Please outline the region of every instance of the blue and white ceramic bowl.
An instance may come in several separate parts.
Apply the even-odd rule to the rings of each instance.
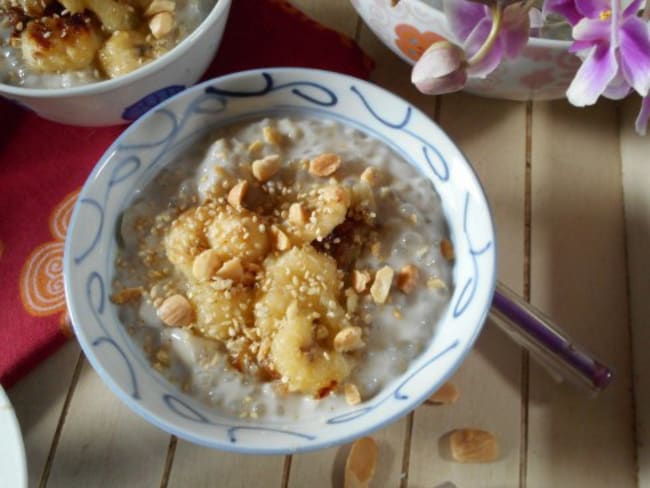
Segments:
[[[175,96],[138,120],[109,148],[87,180],[72,216],[65,249],[64,270],[67,301],[76,335],[89,361],[109,387],[132,409],[155,425],[188,441],[218,449],[255,454],[279,454],[319,449],[351,441],[400,418],[421,403],[451,375],[471,349],[487,315],[495,285],[496,260],[494,228],[486,199],[475,173],[453,142],[425,115],[405,101],[376,86],[348,76],[316,70],[281,68],[237,73],[200,84]],[[115,228],[121,212],[128,206],[134,190],[150,180],[169,162],[170,155],[213,129],[246,119],[291,114],[330,118],[357,128],[391,147],[433,182],[442,200],[456,254],[453,276],[455,286],[450,304],[437,326],[430,344],[402,376],[394,380],[375,397],[357,406],[346,407],[325,418],[306,418],[285,424],[276,421],[229,418],[181,391],[150,367],[138,344],[134,343],[117,317],[117,310],[108,299],[116,250]]]

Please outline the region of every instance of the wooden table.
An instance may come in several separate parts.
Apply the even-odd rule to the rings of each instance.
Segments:
[[[564,102],[518,103],[475,98],[464,94],[436,98],[419,95],[409,84],[409,68],[388,51],[361,22],[346,0],[293,0],[296,5],[318,20],[354,38],[378,63],[372,80],[413,102],[438,121],[473,162],[489,195],[499,233],[499,278],[566,327],[569,332],[616,368],[617,380],[605,394],[595,399],[556,383],[521,350],[490,323],[486,326],[476,347],[454,377],[462,396],[456,405],[445,407],[426,405],[375,435],[381,448],[375,487],[586,487],[621,488],[650,485],[650,459],[647,451],[636,449],[630,306],[639,321],[649,309],[641,292],[648,289],[647,274],[628,275],[627,270],[647,261],[642,244],[650,233],[638,231],[638,223],[626,234],[622,169],[637,195],[627,207],[650,227],[650,204],[643,202],[642,181],[649,182],[639,160],[647,157],[650,141],[633,140],[627,122],[619,134],[619,116],[629,120],[632,111],[604,101],[591,109],[576,110]],[[24,431],[31,486],[67,487],[254,487],[341,487],[346,447],[296,456],[250,457],[208,450],[169,436],[127,409],[103,384],[73,342],[9,391]],[[498,462],[484,465],[461,465],[446,460],[440,453],[439,439],[451,429],[470,426],[491,430],[499,437],[503,452]],[[639,408],[650,409],[647,386],[639,397]],[[640,482],[637,478],[637,457],[642,461]],[[621,152],[621,142],[630,141],[629,148]],[[636,332],[647,341],[649,332]],[[625,157],[637,163],[625,166]],[[631,241],[628,260],[626,237]]]

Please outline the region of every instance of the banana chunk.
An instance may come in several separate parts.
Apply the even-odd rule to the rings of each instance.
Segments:
[[[292,218],[291,211],[288,220],[285,225],[287,232],[295,242],[309,243],[315,240],[322,240],[326,237],[339,225],[345,220],[347,212],[350,206],[351,198],[350,191],[345,187],[338,185],[324,185],[313,189],[301,196],[297,202],[302,210],[303,214],[302,219]]]
[[[56,17],[45,17],[29,22],[21,35],[22,55],[27,65],[35,71],[47,73],[52,73],[81,70],[91,65],[101,45],[101,38],[98,27],[84,13],[66,16]]]
[[[350,325],[349,321],[345,316],[345,311],[338,301],[343,285],[334,260],[330,257],[320,253],[309,245],[302,248],[295,247],[278,256],[271,255],[263,262],[263,275],[259,288],[255,307],[256,323],[262,335],[269,336],[277,329],[279,323],[284,320],[289,306],[296,300],[299,311],[308,313],[319,326],[324,327],[330,342],[340,329]]]
[[[274,338],[271,347],[271,355],[276,371],[281,375],[289,390],[312,395],[319,398],[324,396],[343,382],[351,372],[352,366],[341,353],[319,344],[316,339],[314,321],[305,311],[299,309],[298,302],[294,301],[290,304]]]
[[[149,44],[146,41],[144,34],[136,31],[118,31],[113,33],[100,50],[98,58],[101,67],[107,76],[114,78],[124,75],[150,62],[153,58]]]
[[[72,13],[80,13],[87,9],[95,13],[101,22],[104,28],[110,32],[114,32],[122,30],[131,30],[137,27],[139,22],[138,16],[135,7],[127,2],[121,2],[114,0],[59,0],[65,9]]]

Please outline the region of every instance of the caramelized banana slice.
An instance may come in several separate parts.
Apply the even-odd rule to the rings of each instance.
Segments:
[[[104,28],[110,32],[115,32],[121,30],[131,30],[138,26],[138,18],[135,8],[127,2],[121,2],[113,0],[60,0],[60,2],[69,12],[76,13],[80,13],[87,9],[95,13],[101,22]]]
[[[23,57],[28,66],[37,71],[49,73],[80,70],[90,66],[101,44],[101,38],[97,27],[84,13],[59,17],[45,17],[29,22],[21,36]]]
[[[316,240],[320,241],[327,237],[336,227],[344,221],[351,202],[351,197],[348,189],[339,185],[325,185],[311,189],[308,193],[302,195],[294,205],[300,206],[302,214],[301,218],[292,218],[292,213],[290,209],[289,220],[285,224],[287,233],[296,241],[306,243]]]
[[[322,347],[316,340],[314,321],[308,314],[298,308],[298,301],[293,301],[288,307],[285,317],[280,324],[271,346],[271,356],[276,370],[287,384],[290,391],[296,391],[312,395],[318,398],[325,396],[330,390],[334,389],[350,374],[351,366],[341,352]]]
[[[345,315],[345,311],[338,301],[343,285],[334,260],[330,257],[320,253],[309,245],[302,248],[293,248],[280,255],[269,255],[263,263],[263,278],[258,289],[257,300],[255,307],[256,323],[263,336],[271,335],[285,317],[289,306],[293,301],[297,301],[299,311],[309,313],[321,328],[324,335],[331,342],[339,329],[351,325]]]
[[[152,60],[150,47],[146,41],[144,35],[135,31],[117,31],[109,38],[99,52],[99,63],[105,74],[111,78],[115,78],[126,74],[144,65]]]
[[[196,311],[196,320],[193,326],[197,333],[204,337],[225,341],[229,336],[229,328],[238,332],[253,323],[253,290],[242,286],[234,286],[223,290],[220,282],[212,282],[189,285],[188,295]]]

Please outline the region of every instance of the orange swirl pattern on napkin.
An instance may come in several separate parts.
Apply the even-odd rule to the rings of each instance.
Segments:
[[[62,263],[64,240],[72,209],[80,188],[94,165],[107,147],[122,131],[124,127],[82,128],[64,126],[44,120],[0,98],[0,265],[0,382],[6,388],[64,343],[70,335],[63,292]],[[352,40],[320,25],[283,0],[234,0],[221,48],[206,74],[206,78],[241,70],[269,66],[302,66],[338,71],[367,79],[373,64]]]

